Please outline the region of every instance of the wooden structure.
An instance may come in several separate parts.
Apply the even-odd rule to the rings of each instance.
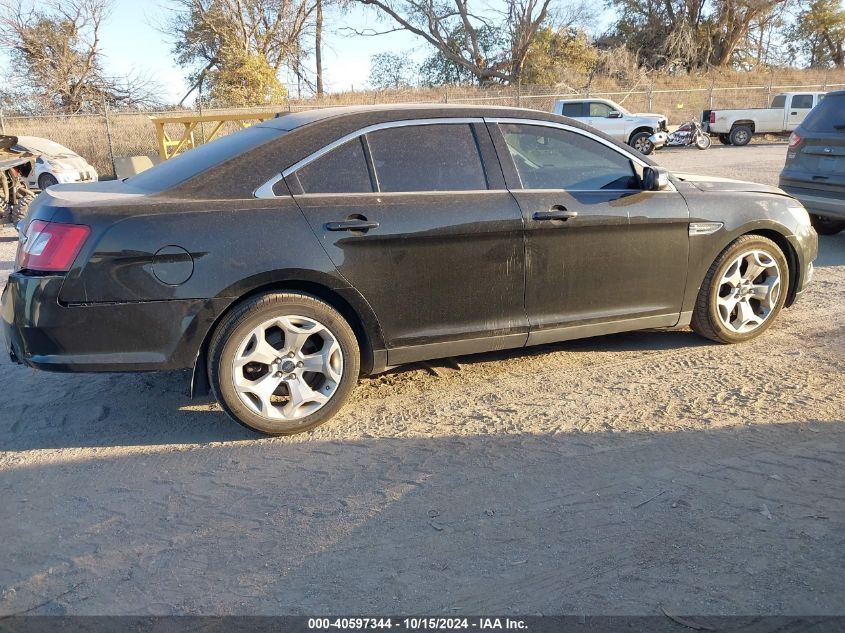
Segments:
[[[264,111],[195,115],[191,114],[165,115],[149,116],[155,127],[159,154],[162,160],[167,160],[182,151],[194,148],[198,143],[195,134],[198,126],[204,123],[208,123],[212,125],[211,131],[204,135],[205,142],[213,140],[219,133],[225,124],[229,122],[236,122],[242,128],[246,128],[256,123],[273,118],[277,115],[278,110]],[[181,136],[172,136],[166,131],[165,125],[182,125]]]

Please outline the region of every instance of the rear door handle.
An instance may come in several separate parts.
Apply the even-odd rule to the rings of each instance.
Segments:
[[[326,224],[326,229],[329,231],[367,231],[371,229],[375,229],[379,227],[379,223],[377,222],[364,220],[345,220],[347,221],[330,222]]]
[[[547,211],[538,211],[533,214],[533,219],[540,221],[549,221],[558,220],[565,221],[569,219],[577,217],[577,211],[572,211],[568,210],[563,207],[558,207],[556,206]]]

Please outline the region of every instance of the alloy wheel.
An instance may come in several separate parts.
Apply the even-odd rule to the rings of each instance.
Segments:
[[[724,327],[735,333],[744,334],[755,330],[767,320],[777,305],[781,290],[781,272],[776,260],[763,250],[752,250],[739,255],[728,265],[720,280],[716,300],[718,315]]]
[[[269,318],[251,330],[238,345],[233,359],[232,376],[235,390],[243,403],[257,414],[271,420],[295,421],[307,417],[322,408],[335,393],[343,375],[343,354],[336,335],[325,325],[312,318],[292,315]]]

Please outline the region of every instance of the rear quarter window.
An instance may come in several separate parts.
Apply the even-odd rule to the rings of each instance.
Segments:
[[[829,95],[812,110],[801,125],[802,128],[810,132],[833,132],[845,135],[845,94],[839,94],[837,95]]]
[[[781,109],[785,107],[786,101],[786,95],[777,95],[773,100],[771,104],[771,108],[777,108]]]

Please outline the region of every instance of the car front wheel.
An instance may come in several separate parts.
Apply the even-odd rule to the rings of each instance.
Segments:
[[[644,155],[648,155],[652,153],[654,149],[654,146],[649,139],[651,135],[649,132],[639,132],[630,139],[629,145]]]
[[[784,305],[789,285],[789,270],[785,256],[776,244],[767,238],[755,235],[746,235],[738,238],[722,251],[710,267],[700,288],[691,323],[692,329],[700,335],[720,343],[736,343],[750,340],[763,333],[771,324]]]
[[[360,369],[360,351],[354,332],[344,318],[331,306],[313,296],[297,293],[269,293],[254,297],[233,310],[217,328],[209,346],[208,370],[213,393],[226,412],[237,421],[254,430],[271,435],[287,435],[310,430],[330,419],[342,406],[356,385]]]

